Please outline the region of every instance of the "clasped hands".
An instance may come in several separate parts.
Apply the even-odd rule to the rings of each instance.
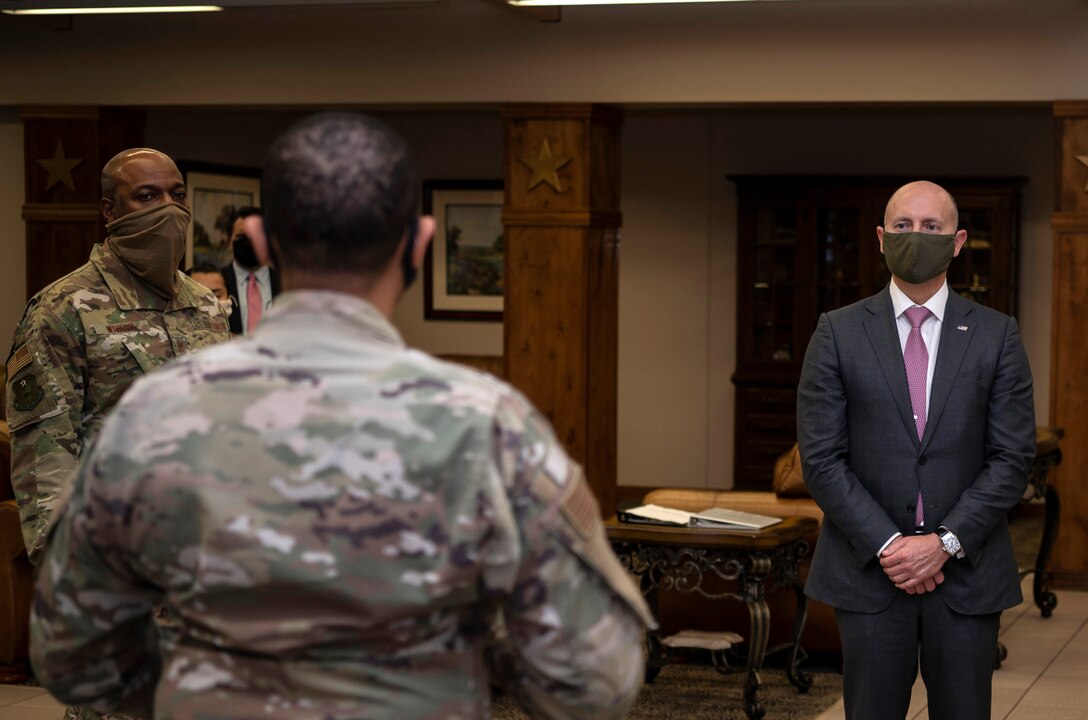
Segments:
[[[897,588],[904,590],[907,594],[921,594],[935,590],[944,580],[943,565],[951,556],[944,550],[938,535],[932,533],[924,535],[901,536],[894,539],[878,558],[885,573]]]

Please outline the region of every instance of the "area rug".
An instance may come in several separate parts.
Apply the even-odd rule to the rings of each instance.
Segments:
[[[743,673],[724,675],[707,665],[674,664],[665,666],[653,683],[645,685],[631,713],[627,716],[629,720],[746,720],[743,704]],[[813,673],[813,685],[806,694],[800,694],[790,685],[783,671],[763,670],[760,675],[763,683],[758,696],[766,712],[763,720],[812,720],[832,706],[841,696],[841,675],[833,673]],[[493,716],[496,720],[525,720],[528,716],[518,709],[510,697],[505,696],[494,699]]]

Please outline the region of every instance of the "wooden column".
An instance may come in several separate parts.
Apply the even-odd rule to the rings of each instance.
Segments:
[[[21,115],[24,121],[25,199],[22,216],[26,223],[26,277],[28,298],[50,283],[86,262],[93,245],[105,238],[104,222],[99,213],[100,175],[104,163],[121,150],[142,145],[144,117],[142,112],[113,108],[43,106],[22,108]]]
[[[582,464],[605,517],[615,510],[617,399],[617,312],[619,236],[619,164],[621,111],[598,105],[512,105],[504,108],[505,144],[505,201],[503,217],[506,235],[504,350],[507,377],[552,421],[559,438],[573,458]]]
[[[1088,362],[1088,204],[1088,102],[1062,103],[1054,105],[1057,131],[1057,162],[1056,211],[1052,217],[1054,270],[1053,275],[1052,315],[1050,423],[1065,428],[1066,434],[1061,443],[1063,461],[1053,474],[1052,481],[1060,497],[1061,517],[1058,535],[1050,567],[1058,587],[1088,589],[1088,409],[1088,384],[1084,375]]]

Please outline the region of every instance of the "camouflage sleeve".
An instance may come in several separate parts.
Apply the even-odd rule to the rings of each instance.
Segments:
[[[571,461],[556,440],[548,423],[527,404],[516,400],[501,406],[496,423],[496,465],[509,495],[520,538],[521,552],[512,586],[501,611],[506,638],[497,640],[493,651],[494,673],[534,718],[582,718],[598,720],[624,717],[636,698],[644,677],[644,638],[646,627],[657,627],[643,598],[608,546],[596,502],[577,464]]]
[[[42,547],[45,529],[52,513],[67,490],[78,459],[82,443],[81,416],[86,373],[86,358],[82,343],[55,313],[40,306],[31,306],[27,311],[16,333],[12,353],[7,363],[7,412],[11,433],[11,469],[12,483],[19,507],[23,536],[31,563],[37,564]]]
[[[76,475],[68,498],[52,522],[36,579],[30,626],[30,658],[37,680],[62,702],[101,711],[117,711],[152,718],[154,689],[161,670],[156,627],[153,620],[154,602],[159,593],[131,569],[128,534],[138,518],[121,492],[129,468],[121,454],[98,453],[92,445]]]

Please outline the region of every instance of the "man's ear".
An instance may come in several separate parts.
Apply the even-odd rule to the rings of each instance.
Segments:
[[[112,199],[107,197],[102,197],[100,200],[100,212],[107,223],[112,222],[115,218],[113,217],[114,207],[114,203]]]
[[[417,268],[422,267],[426,254],[426,252],[433,238],[436,227],[435,219],[432,216],[426,215],[418,218],[418,227],[412,261],[413,266]]]
[[[966,230],[961,229],[954,235],[954,252],[953,257],[957,257],[959,254],[966,240],[967,236]]]
[[[877,226],[876,229],[880,251],[883,255],[884,251],[884,247],[883,238],[884,228],[881,226]]]
[[[245,235],[249,238],[255,254],[261,266],[269,265],[270,261],[270,255],[268,243],[265,233],[263,217],[255,214],[253,214],[241,219],[242,226],[241,228]]]

